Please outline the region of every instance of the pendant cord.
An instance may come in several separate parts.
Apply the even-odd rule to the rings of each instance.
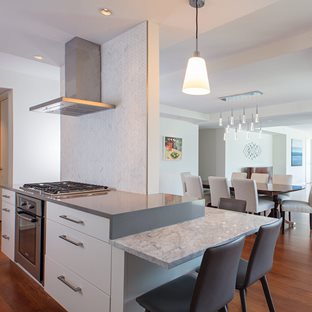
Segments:
[[[196,52],[198,52],[198,0],[196,0]]]

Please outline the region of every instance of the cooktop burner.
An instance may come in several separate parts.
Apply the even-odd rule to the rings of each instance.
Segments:
[[[25,190],[53,196],[57,196],[87,194],[96,194],[102,192],[110,191],[109,187],[105,186],[90,184],[76,182],[68,181],[61,181],[59,182],[37,183],[32,183],[24,184],[21,189]]]

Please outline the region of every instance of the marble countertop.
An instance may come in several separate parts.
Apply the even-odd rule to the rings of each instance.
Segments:
[[[242,235],[249,235],[257,232],[260,226],[274,222],[277,219],[223,210],[215,208],[206,208],[205,217],[198,218],[193,220],[180,223],[145,232],[124,237],[111,241],[112,245],[129,253],[168,269],[193,259],[202,255],[207,248],[215,246],[224,243]]]
[[[194,202],[199,199],[186,196],[180,196],[169,194],[154,194],[150,195],[126,192],[115,190],[110,191],[105,194],[88,196],[83,196],[67,198],[61,198],[59,199],[48,196],[30,192],[19,189],[20,185],[14,185],[13,187],[1,186],[0,187],[4,188],[23,194],[44,200],[56,203],[86,212],[101,216],[108,218],[112,218],[112,217],[139,211],[161,207],[177,206],[182,204]]]

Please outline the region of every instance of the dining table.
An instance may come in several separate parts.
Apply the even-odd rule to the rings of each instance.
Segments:
[[[280,211],[278,211],[278,207],[280,206],[280,195],[294,192],[303,190],[305,189],[305,185],[285,185],[269,183],[256,183],[258,195],[265,195],[271,198],[274,203],[274,208],[271,213],[272,218],[273,217],[280,217]],[[209,181],[205,179],[202,183],[204,188],[210,188],[209,185]],[[228,184],[231,191],[235,193],[234,187],[232,186],[230,181],[229,180]]]

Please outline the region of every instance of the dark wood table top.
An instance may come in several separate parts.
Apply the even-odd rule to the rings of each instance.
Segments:
[[[274,184],[268,183],[270,184],[261,183],[257,183],[257,187],[258,193],[274,195],[283,194],[297,191],[304,190],[306,186],[302,185],[286,185]],[[203,187],[205,188],[209,188],[209,184],[208,180],[204,181],[203,182]],[[234,189],[232,186],[230,181],[229,180],[229,185],[230,189]]]

